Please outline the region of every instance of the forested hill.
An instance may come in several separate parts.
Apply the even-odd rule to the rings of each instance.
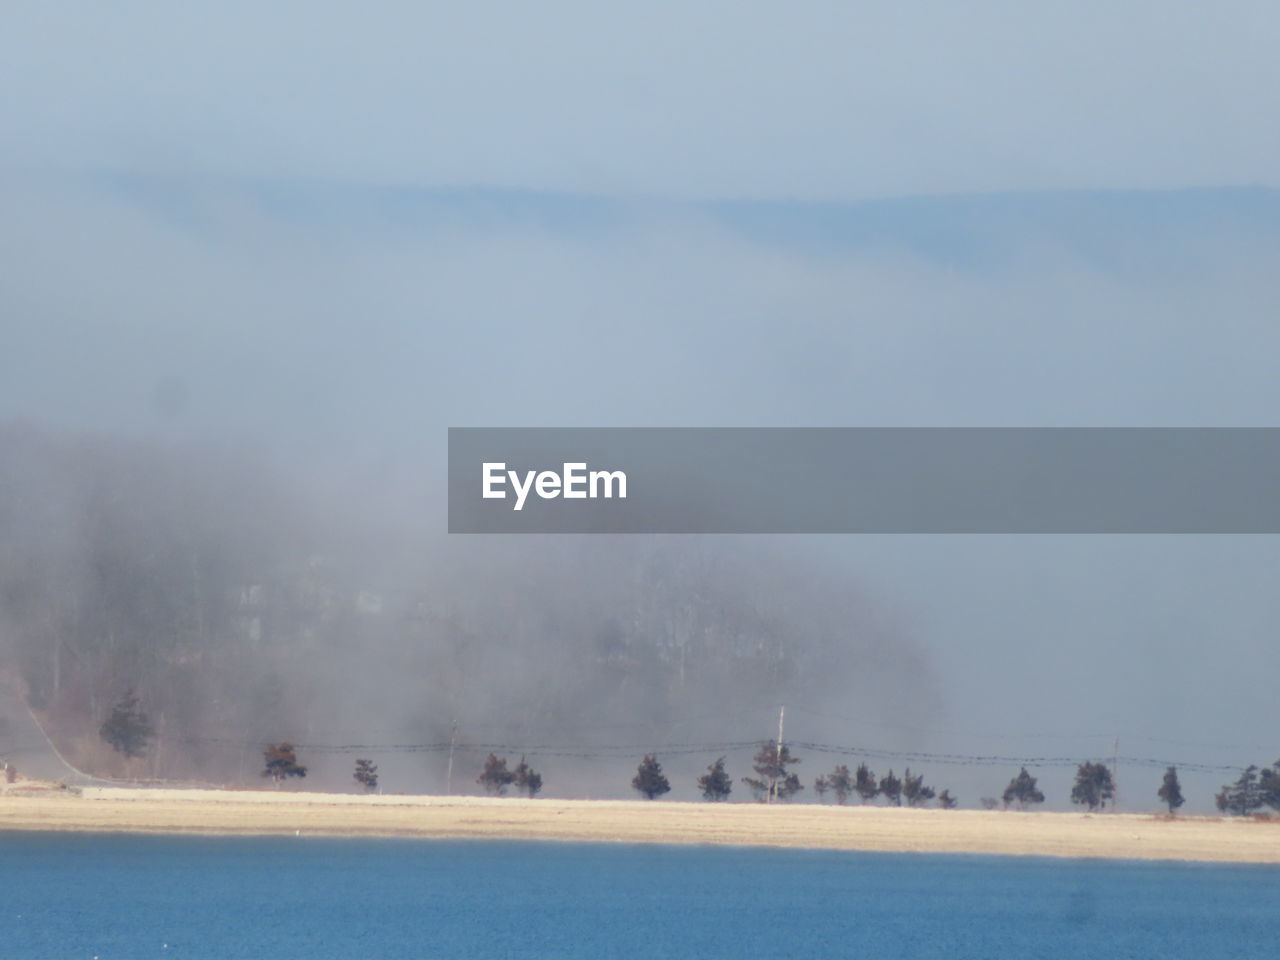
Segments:
[[[393,523],[371,530],[364,514],[313,497],[262,459],[238,452],[66,433],[9,423],[0,430],[0,669],[19,684],[67,757],[92,774],[236,780],[257,776],[261,744],[282,739],[326,743],[429,744],[449,739],[452,724],[497,742],[559,744],[670,739],[672,717],[697,719],[678,734],[742,740],[769,734],[766,722],[782,699],[835,709],[854,700],[865,710],[929,709],[932,679],[908,642],[879,621],[841,578],[769,554],[684,540],[587,538],[424,539]],[[112,707],[132,690],[151,719],[157,737],[144,757],[125,759],[98,735]],[[413,785],[432,788],[439,773],[424,762]],[[350,780],[349,757],[334,767],[337,782]]]

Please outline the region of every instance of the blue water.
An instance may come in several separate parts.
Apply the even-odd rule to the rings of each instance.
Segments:
[[[1054,958],[1273,958],[1280,954],[1280,869],[1271,867],[751,849],[498,842],[295,838],[202,838],[0,833],[0,957],[212,957],[684,958]]]

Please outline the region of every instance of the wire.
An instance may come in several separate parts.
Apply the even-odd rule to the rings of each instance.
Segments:
[[[668,756],[701,754],[716,755],[756,748],[763,740],[710,742],[601,744],[559,743],[457,742],[451,746],[455,753],[518,754],[531,757],[552,757],[599,761],[629,760],[640,754],[654,753]],[[860,745],[841,745],[807,741],[787,741],[792,748],[808,752],[899,763],[924,763],[957,766],[1012,767],[1069,767],[1097,760],[1097,756],[1016,756],[891,750]],[[421,754],[448,753],[451,744],[445,741],[419,744],[355,744],[293,743],[295,749],[321,754],[380,754],[404,753]],[[1209,773],[1234,772],[1237,766],[1138,756],[1120,756],[1116,761],[1126,766],[1157,768],[1173,766],[1186,771]],[[243,749],[265,749],[270,743],[253,743],[225,738],[171,738],[166,742]]]

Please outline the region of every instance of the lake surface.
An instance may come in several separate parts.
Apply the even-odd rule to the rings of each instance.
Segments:
[[[0,957],[190,957],[695,958],[990,958],[995,957],[1274,958],[1280,950],[1280,867],[729,848],[466,841],[306,838],[208,838],[0,833]]]

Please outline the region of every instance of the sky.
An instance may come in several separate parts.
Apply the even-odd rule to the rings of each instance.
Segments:
[[[431,504],[448,425],[1277,426],[1275,283],[1280,242],[1280,125],[1273,122],[1280,9],[1269,3],[888,4],[370,5],[358,15],[312,4],[184,6],[131,3],[14,5],[0,42],[0,416],[77,429],[256,444],[356,501]],[[1026,751],[1042,736],[1075,753],[1142,742],[1143,755],[1270,762],[1276,619],[1276,538],[822,538],[799,547],[857,582],[930,658],[944,704],[938,717],[887,720],[922,730],[919,748]],[[442,517],[421,506],[424,530]]]
[[[354,15],[338,5],[227,3],[196,8],[158,3],[16,5],[6,11],[0,73],[5,91],[3,134],[8,163],[224,173],[457,186],[482,185],[643,197],[851,200],[885,196],[1025,190],[1273,184],[1280,146],[1270,98],[1280,81],[1272,47],[1280,13],[1268,2],[1088,2],[1031,6],[1012,2],[940,3],[553,3],[535,5],[375,3]]]

